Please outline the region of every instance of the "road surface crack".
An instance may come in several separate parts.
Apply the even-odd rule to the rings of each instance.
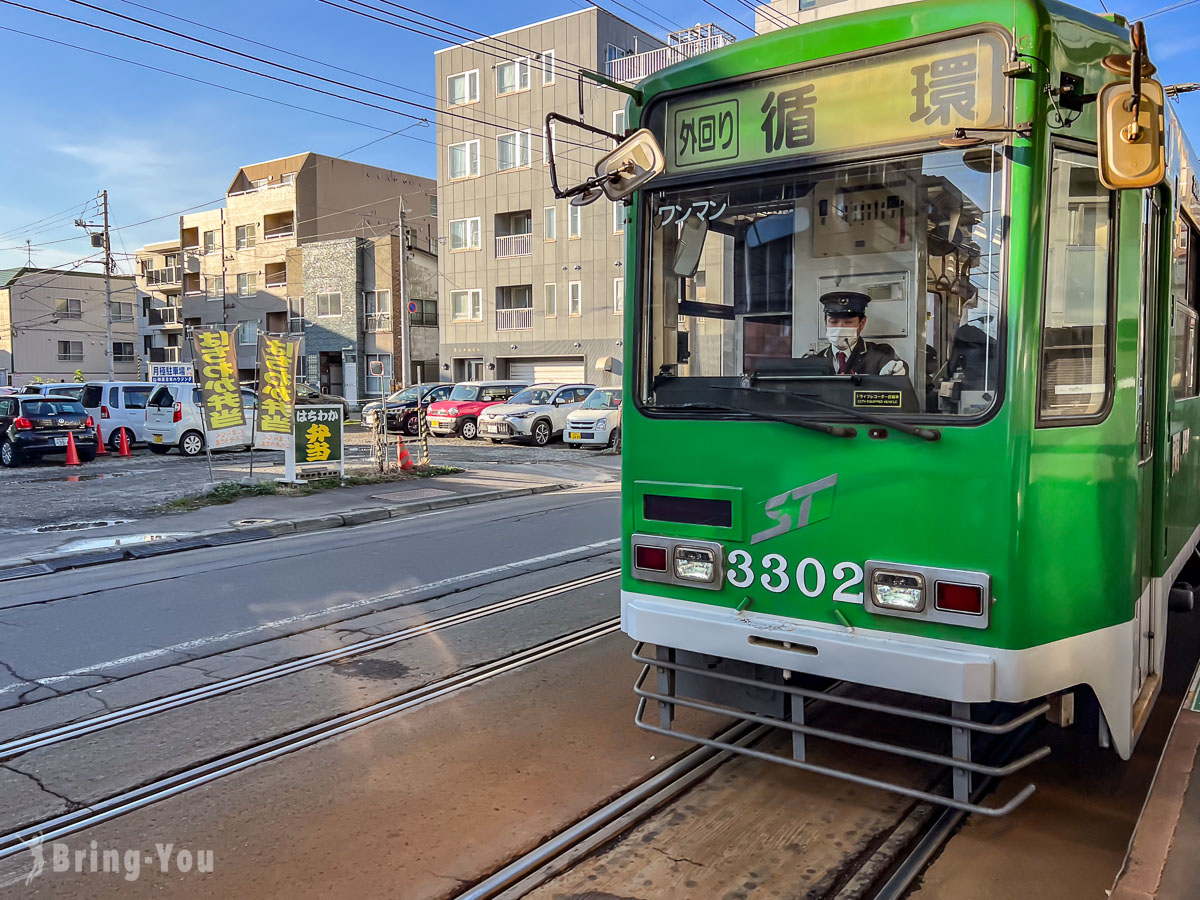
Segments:
[[[50,691],[55,696],[60,696],[62,692],[55,688],[45,684],[35,679],[24,676],[20,674],[7,662],[0,660],[0,668],[9,674],[14,680],[32,686],[19,694],[17,700],[18,705],[23,704],[27,695],[40,688]]]
[[[51,789],[37,776],[27,771],[18,769],[9,764],[0,764],[1,768],[25,777],[31,781],[43,792],[62,801],[66,806],[66,811],[70,812],[81,808],[85,805],[70,798]]]
[[[467,880],[454,876],[438,873],[430,869],[426,868],[425,871],[439,879],[449,880],[457,883],[461,887],[466,887],[470,886],[471,882]]]
[[[685,857],[677,857],[670,854],[658,847],[653,847],[652,845],[651,849],[659,853],[676,863],[686,863],[699,868],[704,868],[704,864]]]

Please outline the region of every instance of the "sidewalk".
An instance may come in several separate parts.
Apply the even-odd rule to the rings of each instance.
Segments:
[[[500,467],[409,481],[336,488],[301,497],[270,496],[241,498],[234,502],[180,513],[165,513],[114,526],[67,533],[6,535],[0,541],[0,581],[80,566],[196,548],[360,524],[442,508],[558,490],[598,479],[568,466],[548,466],[509,468]]]
[[[1200,779],[1194,776],[1200,761],[1200,671],[1198,667],[1181,705],[1132,840],[1124,867],[1110,895],[1113,900],[1186,900],[1200,895],[1200,855],[1196,849],[1200,842]]]

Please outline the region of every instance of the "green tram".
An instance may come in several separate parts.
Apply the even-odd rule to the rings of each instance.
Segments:
[[[604,159],[575,202],[589,202],[600,189],[629,203],[623,483],[622,623],[646,669],[638,683],[638,725],[713,745],[712,738],[677,731],[679,706],[780,724],[794,735],[787,763],[990,814],[1006,813],[1035,789],[1030,785],[1000,808],[973,801],[982,773],[981,738],[1006,733],[1045,714],[1065,726],[1086,706],[1099,740],[1127,760],[1158,692],[1169,605],[1191,606],[1190,588],[1175,581],[1197,544],[1200,413],[1196,337],[1200,292],[1200,189],[1196,159],[1153,76],[1140,25],[1036,0],[926,0],[842,16],[748,39],[664,69],[633,90],[627,120],[640,130]],[[804,700],[830,679],[866,689],[833,697],[869,715],[905,715],[950,733],[946,791],[891,785],[809,760],[804,739],[823,730],[805,723]],[[1010,773],[1049,752],[1044,747],[1007,764]]]

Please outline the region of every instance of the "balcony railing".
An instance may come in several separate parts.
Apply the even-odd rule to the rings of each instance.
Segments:
[[[391,325],[391,316],[387,313],[379,314],[367,314],[365,317],[365,330],[368,332],[389,332],[392,330]]]
[[[634,54],[610,61],[607,65],[607,75],[614,80],[624,82],[637,82],[675,63],[727,45],[733,42],[733,38],[722,34],[715,35],[697,40],[675,44],[642,53]]]
[[[180,362],[180,347],[163,347],[161,348],[150,348],[150,362]]]
[[[155,285],[176,284],[181,282],[181,267],[175,266],[147,270],[146,275],[147,284],[151,286]]]
[[[532,307],[496,309],[496,331],[526,330],[532,328]]]
[[[266,288],[287,288],[287,281],[286,274],[278,275],[270,274],[266,276],[265,285]]]
[[[264,239],[268,240],[284,238],[293,236],[295,233],[294,224],[287,225],[278,227],[273,229],[269,229],[264,232]]]
[[[149,326],[153,326],[177,327],[181,325],[181,317],[180,310],[175,307],[166,307],[164,308],[153,308],[149,310],[148,321]]]
[[[531,255],[532,241],[532,234],[515,234],[504,236],[496,236],[495,241],[495,258],[501,258],[517,257]]]

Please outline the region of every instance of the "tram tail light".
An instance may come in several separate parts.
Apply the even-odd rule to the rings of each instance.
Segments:
[[[871,589],[873,602],[879,607],[907,612],[918,612],[924,609],[925,603],[924,591],[925,583],[923,576],[918,574],[884,570],[877,570],[872,573]]]
[[[667,549],[663,547],[640,545],[634,545],[634,556],[635,568],[644,570],[664,573],[668,571],[667,560]]]
[[[984,611],[984,593],[981,586],[938,581],[936,587],[935,607],[939,610],[974,615],[981,615]]]
[[[711,550],[697,547],[677,546],[674,551],[674,573],[676,578],[686,581],[709,583],[714,581],[716,572],[715,553]]]

